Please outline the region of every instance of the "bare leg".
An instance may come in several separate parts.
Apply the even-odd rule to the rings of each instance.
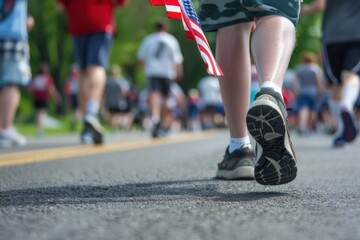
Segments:
[[[236,138],[247,137],[246,116],[249,104],[250,92],[251,65],[249,49],[249,45],[251,29],[253,23],[245,23],[219,29],[217,39],[217,43],[216,54],[218,62],[224,73],[224,76],[219,79],[222,97],[224,105],[229,128],[231,137]]]
[[[89,66],[87,70],[87,77],[89,82],[88,85],[87,100],[92,100],[96,101],[100,103],[102,98],[106,79],[106,72],[104,68],[100,66]]]
[[[254,32],[252,40],[252,51],[259,78],[261,83],[261,95],[255,100],[248,113],[247,122],[250,133],[257,143],[258,149],[262,149],[261,154],[257,154],[257,163],[255,166],[255,179],[258,183],[266,185],[277,185],[287,183],[295,179],[297,172],[296,162],[294,150],[292,146],[286,118],[288,118],[284,104],[279,102],[281,99],[283,81],[293,49],[295,40],[295,27],[288,19],[278,16],[267,16],[256,19],[256,29]],[[270,89],[264,89],[264,87],[271,87],[278,93],[276,94]]]
[[[17,86],[8,86],[4,88],[4,89],[0,91],[0,130],[8,129],[9,128],[13,126],[15,116],[16,112],[19,102],[20,98],[20,94]]]
[[[161,112],[162,106],[161,108],[162,97],[160,92],[158,91],[152,91],[150,94],[149,99],[151,115],[152,120],[156,119],[156,121],[160,121],[161,116]]]
[[[286,70],[287,70],[289,61],[295,44],[295,27],[288,19],[278,16],[266,16],[256,20],[256,29],[253,34],[252,39],[252,51],[261,84],[266,81],[270,81],[276,84],[281,89]]]
[[[103,93],[106,79],[106,72],[104,68],[100,66],[91,66],[86,69],[87,70],[82,72],[82,76],[80,79],[80,89],[79,93],[80,105],[80,109],[83,115],[84,114],[85,114],[87,110],[87,104],[89,100],[92,100],[98,103],[100,103],[102,98]]]
[[[38,109],[36,116],[37,118],[37,130],[38,134],[42,133],[42,132],[44,128],[44,121],[46,117],[47,114],[46,109]]]
[[[96,144],[103,144],[103,134],[105,133],[105,129],[101,125],[97,117],[99,115],[100,105],[105,85],[106,77],[106,73],[105,68],[101,66],[93,65],[88,67],[81,78],[79,86],[80,86],[79,92],[81,109],[84,116],[84,128],[81,134],[81,141],[84,143],[90,143],[91,141]]]
[[[310,114],[310,110],[307,108],[306,107],[302,108],[299,112],[299,116],[298,114],[299,120],[300,131],[306,130],[310,130],[309,125]]]
[[[337,130],[335,134],[335,138],[341,135],[343,131],[344,126],[341,117],[341,112],[344,107],[346,107],[348,111],[352,111],[355,102],[357,97],[359,86],[359,77],[354,73],[346,71],[343,71],[341,75],[343,85],[333,85],[330,87],[331,97],[331,102],[330,107],[331,113],[335,121],[336,127]]]
[[[87,97],[86,92],[87,94],[87,81],[88,83],[87,75],[85,70],[82,70],[80,74],[79,85],[78,97],[79,103],[79,111],[81,115],[84,115],[86,111],[86,107]]]

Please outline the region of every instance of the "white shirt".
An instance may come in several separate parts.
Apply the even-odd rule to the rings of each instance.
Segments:
[[[200,93],[201,99],[201,101],[205,104],[217,104],[222,103],[222,100],[221,95],[219,82],[217,78],[213,76],[206,76],[201,79],[198,84],[198,89]]]
[[[171,79],[176,79],[176,65],[183,63],[183,56],[181,52],[179,44],[175,37],[166,32],[156,32],[149,35],[143,40],[137,53],[138,60],[143,60],[145,63],[144,70],[146,77],[161,77]]]

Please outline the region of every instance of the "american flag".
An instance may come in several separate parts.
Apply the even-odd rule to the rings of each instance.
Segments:
[[[198,19],[191,0],[150,0],[151,5],[161,6],[165,5],[168,17],[176,19],[181,19],[183,23],[187,39],[188,38],[193,39],[196,41],[198,49],[200,53],[202,58],[205,63],[208,74],[218,76],[223,76],[223,73],[215,59],[212,53],[211,49],[207,40],[203,32]]]

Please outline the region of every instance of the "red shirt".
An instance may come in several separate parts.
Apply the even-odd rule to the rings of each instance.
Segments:
[[[31,86],[31,87],[33,91],[33,95],[35,100],[41,100],[48,101],[49,97],[49,88],[54,84],[51,75],[47,74],[37,74],[33,79]]]
[[[88,34],[98,32],[106,32],[113,33],[115,29],[115,25],[113,15],[114,10],[117,6],[122,5],[127,1],[124,0],[57,0],[65,6],[67,13],[68,18],[69,30],[70,34],[75,36],[80,35]]]

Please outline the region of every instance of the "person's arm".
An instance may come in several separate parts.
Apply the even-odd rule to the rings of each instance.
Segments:
[[[56,3],[56,9],[58,13],[64,13],[66,9],[66,2],[68,1],[64,0],[57,0]]]
[[[143,69],[145,68],[145,60],[141,59],[138,60]]]
[[[35,23],[35,22],[34,18],[30,15],[27,16],[27,23],[26,21],[27,28],[28,33],[33,27]]]
[[[113,0],[113,3],[118,6],[127,6],[125,5],[129,4],[130,0]]]
[[[183,76],[183,64],[177,64],[176,67],[176,80],[178,81],[182,80]]]
[[[293,93],[296,98],[299,96],[300,88],[299,83],[299,79],[298,74],[295,74],[294,79],[293,77],[292,89]]]
[[[304,15],[313,14],[324,10],[326,6],[326,0],[315,0],[310,4],[302,4],[301,10],[301,14]]]
[[[51,97],[52,97],[59,105],[62,101],[61,97],[56,88],[54,84],[53,80],[51,76],[48,76],[49,86],[48,90]]]
[[[319,71],[315,73],[315,77],[317,88],[318,86],[318,91],[319,97],[320,99],[320,95],[321,97],[324,91],[325,87],[323,76],[323,73],[322,75],[320,68]]]

